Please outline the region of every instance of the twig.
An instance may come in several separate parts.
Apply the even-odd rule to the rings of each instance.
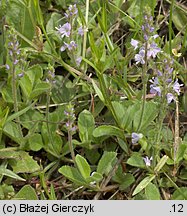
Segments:
[[[119,165],[122,161],[124,157],[125,153],[124,155],[124,152],[123,152],[118,160],[111,171],[110,172],[108,176],[106,177],[108,178],[103,179],[103,180],[100,187],[101,188],[99,192],[95,195],[94,200],[98,200],[100,197],[102,193],[103,188],[105,188],[110,181],[113,176],[115,173]]]

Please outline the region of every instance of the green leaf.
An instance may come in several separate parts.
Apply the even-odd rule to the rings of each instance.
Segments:
[[[104,174],[106,174],[107,175],[110,171],[112,168],[113,162],[115,161],[117,154],[116,152],[104,152],[104,153],[98,164],[97,171],[99,173],[103,175]]]
[[[134,191],[132,195],[134,196],[135,195],[142,191],[146,186],[147,188],[147,186],[155,177],[155,175],[151,175],[149,176],[144,178],[137,186]]]
[[[34,188],[29,185],[26,185],[22,187],[19,191],[14,197],[14,199],[23,200],[38,200],[37,194],[36,193],[34,189]]]
[[[42,150],[40,149],[44,146],[43,143],[41,135],[37,133],[34,134],[30,136],[29,137],[28,141],[30,149],[33,151],[37,151]]]
[[[157,173],[160,171],[167,161],[169,157],[166,155],[164,155],[160,160],[154,169],[154,172]]]
[[[100,100],[104,103],[105,103],[105,101],[103,95],[101,91],[96,84],[94,80],[92,80],[92,84],[94,89]]]
[[[124,122],[124,118],[126,118],[126,111],[127,109],[124,105],[117,101],[113,101],[112,104],[113,107],[117,116],[119,123],[120,121],[120,126],[123,127],[125,126]]]
[[[178,163],[183,159],[186,152],[187,146],[187,142],[185,141],[184,140],[182,144],[181,142],[177,151],[176,158],[176,163]]]
[[[131,184],[135,182],[135,179],[133,175],[129,173],[125,174],[123,177],[123,181],[120,182],[119,190],[120,188],[120,190],[124,190],[130,186]]]
[[[30,96],[30,99],[33,99],[40,95],[48,90],[49,90],[50,86],[50,84],[45,82],[43,82],[36,84],[36,85]]]
[[[118,138],[118,143],[121,148],[128,154],[129,152],[128,146],[126,142],[123,141],[125,140],[119,139]]]
[[[187,200],[187,187],[180,187],[182,188],[178,188],[177,191],[176,189],[171,198],[171,200]]]
[[[150,182],[145,189],[145,193],[147,198],[147,200],[160,200],[160,194],[158,189],[154,184]]]
[[[4,127],[3,129],[3,133],[7,136],[11,138],[13,140],[18,143],[22,143],[19,141],[23,139],[19,129],[18,123],[17,125],[15,122],[7,122]]]
[[[41,121],[45,118],[44,117],[40,112],[36,110],[31,109],[29,110],[24,114],[20,116],[20,119],[21,123],[23,126],[24,127],[31,131],[33,131],[33,128],[35,128],[35,132],[39,132],[41,131],[41,127],[39,127],[43,124],[42,123]]]
[[[2,200],[6,200],[7,199],[8,200],[15,195],[14,188],[12,185],[9,185],[4,183],[0,185],[0,199]]]
[[[19,81],[19,83],[25,97],[25,98],[29,98],[32,91],[33,86],[30,78],[28,75],[29,74],[24,74],[24,75]]]
[[[61,19],[61,15],[55,12],[51,14],[51,17],[47,23],[46,28],[47,33],[51,34],[57,25],[58,21]]]
[[[68,166],[62,166],[58,171],[67,178],[73,182],[79,185],[87,185],[84,179],[76,168]]]
[[[187,22],[187,17],[185,13],[181,10],[177,8],[176,7],[173,11],[172,20],[175,26],[178,30],[179,31],[183,32],[185,34]]]
[[[21,151],[19,153],[19,159],[10,159],[9,162],[10,166],[12,167],[14,172],[17,173],[32,173],[40,170],[40,166],[38,164],[27,152]]]
[[[50,189],[50,200],[57,200],[57,199],[54,186],[55,185],[51,184]]]
[[[150,102],[146,102],[145,105],[144,112],[141,124],[141,127],[138,129],[142,131],[146,129],[149,125],[156,117],[158,115],[158,111],[156,103],[152,102],[151,100]],[[134,129],[135,132],[138,128],[139,123],[141,119],[141,112],[142,112],[140,108],[136,113],[134,117],[133,125]]]
[[[85,158],[80,155],[76,155],[75,160],[78,168],[83,178],[85,179],[89,177],[90,177],[90,173],[91,171],[90,167]]]
[[[34,102],[25,108],[21,110],[16,113],[13,114],[7,118],[6,122],[9,122],[19,117],[24,114],[30,109],[31,109],[31,107],[35,105],[36,102]]]
[[[79,135],[82,142],[89,141],[89,143],[92,139],[92,134],[95,127],[95,123],[93,115],[89,112],[89,111],[85,110],[83,111],[79,114],[78,121]]]
[[[93,172],[90,177],[86,178],[86,182],[89,183],[89,184],[94,182],[95,184],[95,182],[98,183],[103,179],[103,177],[100,173],[96,172]]]
[[[32,83],[32,88],[34,88],[36,84],[40,83],[41,81],[42,76],[43,78],[43,71],[41,66],[37,64],[38,65],[35,65],[29,68],[26,72],[26,73],[29,77]]]
[[[25,181],[26,180],[22,178],[16,174],[12,171],[3,167],[0,167],[0,175],[3,175],[17,180],[21,181]]]
[[[19,159],[19,152],[17,151],[12,150],[8,148],[3,148],[5,149],[0,149],[0,159],[8,159],[15,158]]]
[[[132,105],[133,104],[128,105],[127,103],[128,107],[127,110],[125,106],[124,108],[125,112],[124,117],[123,115],[121,119],[122,123],[121,123],[123,128],[129,132],[132,132],[133,121],[136,113],[137,113],[137,110],[140,110],[141,106],[141,105],[139,101],[136,101],[136,103]]]
[[[108,125],[104,125],[100,126],[95,129],[94,128],[93,135],[94,137],[109,136],[115,136],[123,139],[124,137],[124,132],[120,129],[114,126]]]
[[[127,160],[127,164],[131,165],[132,166],[141,168],[145,168],[145,164],[141,155],[139,155],[141,154],[137,152],[133,152],[130,158]]]
[[[1,95],[2,94],[4,100],[9,103],[13,103],[12,89],[8,84],[8,87],[7,85],[5,89],[4,87],[1,91]]]

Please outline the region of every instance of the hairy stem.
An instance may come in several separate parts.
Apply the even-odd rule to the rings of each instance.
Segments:
[[[140,120],[138,125],[137,132],[140,130],[143,118],[145,108],[146,98],[147,82],[147,74],[146,76],[147,70],[147,51],[148,45],[146,41],[145,46],[145,59],[144,57],[145,62],[142,72],[143,89],[143,96],[142,100],[143,99],[141,112],[140,116]]]

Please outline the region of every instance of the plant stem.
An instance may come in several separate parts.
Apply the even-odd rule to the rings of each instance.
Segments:
[[[53,140],[50,128],[49,127],[49,110],[50,100],[51,88],[51,84],[50,82],[50,87],[48,91],[47,92],[46,110],[46,121],[47,129],[49,137],[49,142],[52,146],[53,150],[55,153],[55,154],[59,155],[58,154],[55,149]]]
[[[145,46],[145,59],[144,57],[145,62],[142,72],[143,89],[143,98],[142,107],[141,111],[139,124],[137,129],[137,133],[140,130],[143,118],[145,108],[146,98],[147,82],[147,74],[146,76],[147,70],[147,52],[148,44],[146,41]]]
[[[86,56],[86,50],[87,36],[88,21],[89,6],[89,0],[86,0],[86,9],[85,20],[85,24],[86,30],[84,27],[84,33],[83,42],[83,46],[82,57],[85,58]]]
[[[174,146],[174,150],[173,148],[174,154],[174,167],[173,174],[176,175],[178,167],[178,164],[176,160],[177,160],[177,154],[180,142],[179,131],[179,106],[178,102],[179,103],[177,99],[176,100],[176,106],[175,121],[175,131]]]
[[[69,148],[71,155],[71,157],[74,162],[74,164],[76,164],[75,161],[75,155],[73,147],[72,138],[72,133],[71,128],[68,128],[68,140]]]
[[[17,90],[16,83],[17,82],[16,77],[16,65],[14,63],[16,58],[17,57],[13,56],[13,61],[12,76],[12,92],[14,107],[14,112],[17,113],[19,111],[18,108],[17,94]],[[16,121],[18,122],[17,126],[18,124],[18,127],[20,134],[21,139],[23,136],[21,128],[19,116],[18,118],[17,116]],[[23,148],[24,143],[22,139],[20,141],[20,147]]]
[[[170,55],[172,55],[172,31],[173,33],[172,26],[172,20],[173,12],[174,4],[175,0],[171,0],[170,12],[169,21],[169,47]]]

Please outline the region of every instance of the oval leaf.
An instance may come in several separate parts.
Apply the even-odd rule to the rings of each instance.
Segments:
[[[151,175],[147,177],[142,180],[137,186],[134,191],[132,195],[134,196],[135,195],[142,191],[146,186],[147,188],[147,186],[155,177],[155,175]]]
[[[93,135],[94,137],[109,136],[116,136],[123,139],[124,138],[124,134],[123,131],[118,128],[114,126],[108,125],[103,125],[98,127],[93,131]]]
[[[85,181],[77,169],[73,167],[67,166],[62,166],[58,171],[70,180],[75,183],[79,185],[86,185],[86,182]]]
[[[104,174],[108,174],[112,168],[112,164],[115,159],[116,159],[117,153],[115,152],[104,152],[104,153],[98,164],[97,171],[99,173],[103,175]]]
[[[90,173],[91,171],[90,167],[85,158],[80,155],[76,155],[76,156],[75,160],[78,168],[83,178],[85,179],[89,177],[90,177]]]

